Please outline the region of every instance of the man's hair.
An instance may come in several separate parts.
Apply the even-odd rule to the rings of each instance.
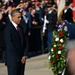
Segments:
[[[75,40],[69,40],[68,42],[67,40],[66,47],[66,51],[68,52],[71,48],[75,48]]]
[[[11,13],[11,16],[13,16],[17,13],[21,13],[17,8],[15,11],[14,9]]]

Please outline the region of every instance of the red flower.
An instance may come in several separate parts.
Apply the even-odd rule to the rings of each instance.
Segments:
[[[52,45],[54,45],[54,42],[52,42]]]
[[[59,55],[54,56],[58,59],[59,57]]]
[[[60,43],[60,39],[59,41],[56,42],[59,43]]]
[[[57,50],[55,49],[57,48],[53,48],[53,51]]]
[[[59,32],[60,37],[63,37],[64,35],[62,31]]]
[[[59,46],[60,51],[62,48],[63,50],[63,46]]]
[[[54,65],[54,62],[51,62],[52,65]]]
[[[59,34],[63,34],[63,32],[61,31],[59,31]]]

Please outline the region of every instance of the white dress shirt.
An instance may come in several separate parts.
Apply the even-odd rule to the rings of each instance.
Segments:
[[[24,14],[23,17],[23,18],[26,23],[28,23],[28,21],[26,17],[25,16]]]
[[[26,23],[28,23],[28,20],[26,16],[25,17],[26,13],[27,12],[24,12],[23,17]]]
[[[12,15],[8,14],[9,20],[12,21],[11,16]]]
[[[65,14],[67,11],[67,9],[65,9],[64,12]]]

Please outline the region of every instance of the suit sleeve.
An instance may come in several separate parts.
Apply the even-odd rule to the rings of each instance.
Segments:
[[[26,36],[24,39],[24,48],[25,46],[24,51],[24,56],[27,56],[28,54],[28,47],[27,42],[28,40]]]
[[[28,26],[29,24],[29,28],[31,28],[31,16],[32,15],[28,14],[29,21]]]

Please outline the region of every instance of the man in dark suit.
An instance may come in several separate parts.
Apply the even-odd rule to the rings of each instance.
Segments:
[[[6,25],[2,19],[3,17],[1,12],[0,14],[0,62],[3,62],[4,60],[4,56],[5,44],[3,33],[4,29]]]
[[[14,10],[13,12],[12,10],[11,17],[12,21],[9,23],[7,25],[4,31],[4,35],[6,46],[6,63],[8,71],[8,75],[24,75],[24,69],[26,61],[27,55],[27,51],[25,49],[25,40],[23,32],[20,26],[19,26],[21,19],[21,14],[19,10]]]
[[[24,6],[24,14],[23,14],[28,20],[28,25],[30,29],[31,27],[31,15],[28,9],[28,7]]]
[[[25,15],[25,13],[24,9],[22,12],[22,18],[20,24],[20,25],[23,29],[26,40],[26,48],[28,51],[29,47],[29,39],[28,39],[30,34],[30,30],[29,23],[30,19],[27,14],[27,11]]]
[[[73,17],[72,10],[73,9],[69,8],[69,3],[67,1],[65,8],[63,12],[63,15],[62,16],[63,20],[66,20],[71,23],[73,22]]]
[[[37,50],[35,51],[41,50],[41,36],[40,32],[41,28],[40,19],[38,12],[37,14],[35,9],[32,9],[31,12],[31,26],[32,24],[31,29],[31,36],[30,37],[31,41],[30,39],[31,48],[32,50],[30,51],[34,50],[33,51]],[[32,43],[33,41],[33,45]],[[36,41],[36,45],[35,43]],[[34,40],[34,38],[35,38],[35,39]]]
[[[47,23],[47,44],[49,48],[51,44],[52,43],[52,39],[53,31],[56,30],[56,26],[57,18],[57,11],[55,10],[56,9],[51,6],[48,7],[48,12],[46,16],[47,16],[47,19],[49,23]]]
[[[30,32],[31,25],[30,20],[31,22],[31,17],[30,13],[26,11],[23,9],[22,14],[22,18],[20,24],[23,28],[25,34],[29,34],[27,33]]]

